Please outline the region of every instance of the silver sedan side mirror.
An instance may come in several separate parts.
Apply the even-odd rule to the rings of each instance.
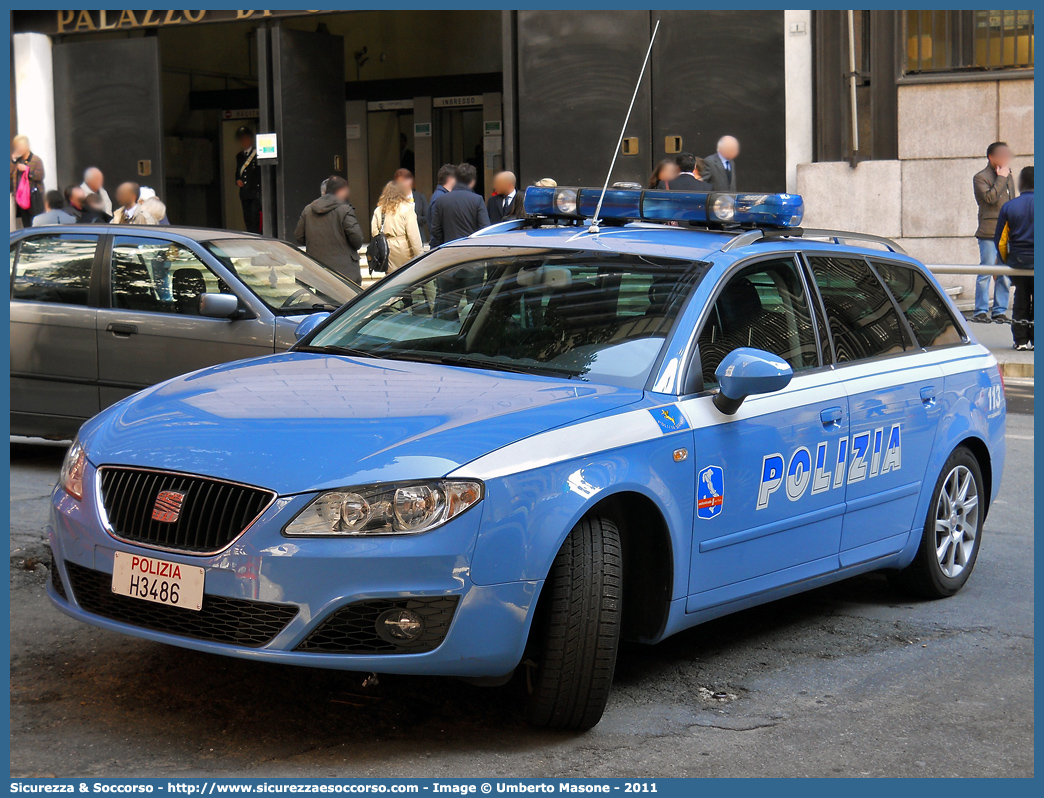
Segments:
[[[230,318],[239,310],[239,298],[231,294],[207,293],[200,296],[199,312],[202,316],[214,318]]]

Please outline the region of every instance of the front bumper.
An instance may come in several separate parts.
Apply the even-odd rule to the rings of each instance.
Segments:
[[[156,550],[119,541],[107,533],[94,502],[96,470],[91,466],[85,476],[85,500],[77,503],[60,489],[54,490],[48,535],[65,597],[51,584],[47,591],[52,602],[67,615],[93,625],[160,642],[218,654],[324,668],[422,675],[501,676],[511,671],[521,659],[541,582],[532,580],[480,586],[471,581],[470,566],[482,513],[475,508],[432,532],[416,536],[335,539],[284,538],[280,530],[313,496],[307,495],[279,498],[229,549],[210,557]],[[109,604],[103,615],[89,610],[104,598],[83,593],[84,604],[77,600],[77,583],[82,591],[86,574],[97,582],[112,573],[115,551],[148,556],[205,568],[204,609],[210,600],[211,616],[224,615],[222,642],[172,627],[151,628],[136,615],[124,618]],[[311,633],[348,606],[404,599],[423,599],[452,607],[448,630],[438,646],[422,653],[335,653],[297,650]],[[261,644],[245,645],[228,629],[236,625],[236,609],[250,606],[293,608],[292,617]],[[187,613],[191,610],[161,608],[158,613]]]

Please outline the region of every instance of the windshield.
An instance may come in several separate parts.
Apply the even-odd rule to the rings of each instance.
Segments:
[[[216,257],[271,309],[284,315],[293,315],[322,310],[334,310],[359,293],[361,289],[298,250],[282,242],[273,240],[241,238],[203,242],[204,246]]]
[[[644,386],[671,327],[705,264],[639,255],[570,250],[464,247],[440,250],[378,284],[299,349],[541,374],[640,388]]]

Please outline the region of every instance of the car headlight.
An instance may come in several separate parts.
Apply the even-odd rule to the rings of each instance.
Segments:
[[[341,489],[324,493],[315,498],[284,528],[284,534],[291,536],[346,536],[415,534],[430,531],[462,513],[482,499],[483,491],[482,483],[474,481],[435,480],[408,484],[390,484]]]
[[[77,439],[68,450],[61,469],[59,483],[63,489],[76,500],[83,500],[83,479],[87,460],[85,451]]]

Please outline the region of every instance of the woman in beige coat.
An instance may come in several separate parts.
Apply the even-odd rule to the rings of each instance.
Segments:
[[[375,236],[380,232],[383,221],[385,235],[389,246],[388,274],[392,273],[422,252],[422,243],[417,218],[410,193],[399,183],[389,182],[383,190],[371,220],[371,235]]]

